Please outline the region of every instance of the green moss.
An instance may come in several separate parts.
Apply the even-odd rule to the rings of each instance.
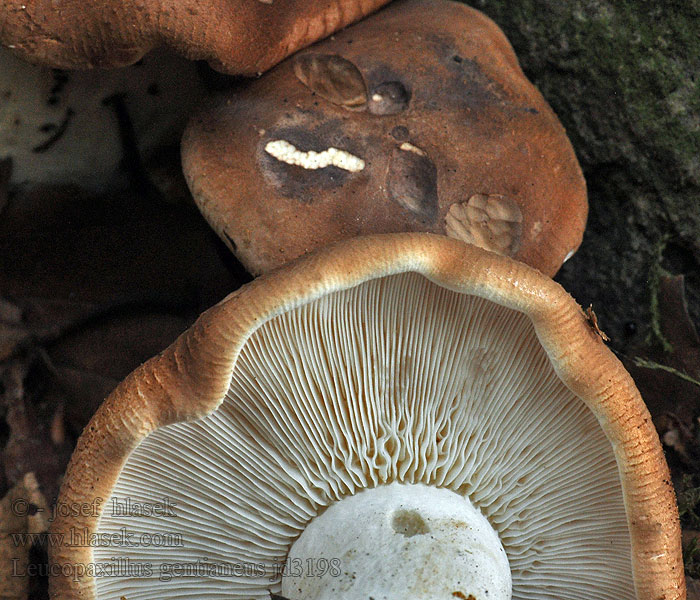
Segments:
[[[677,261],[667,267],[669,271],[686,273],[691,314],[700,320],[700,274],[700,247],[700,35],[700,0],[669,1],[661,5],[640,0],[571,0],[564,3],[553,0],[477,0],[471,4],[488,14],[502,27],[512,43],[527,75],[540,89],[564,124],[583,168],[589,187],[590,221],[581,250],[565,267],[558,278],[584,306],[592,302],[600,312],[599,316],[617,346],[625,343],[626,324],[634,322],[641,331],[650,324],[648,275],[655,260],[655,242],[667,235]]]
[[[673,353],[673,348],[671,344],[664,335],[661,329],[661,316],[659,304],[659,290],[661,277],[666,273],[662,266],[663,255],[669,240],[669,236],[665,235],[654,247],[654,261],[651,266],[649,279],[650,299],[650,310],[651,314],[650,327],[651,331],[646,344],[653,344],[652,335],[656,342],[660,344],[666,353]]]
[[[700,183],[700,166],[695,158],[700,147],[700,76],[700,37],[697,33],[700,22],[698,2],[668,2],[661,7],[647,2],[627,0],[611,3],[595,0],[582,0],[560,3],[550,0],[525,0],[514,7],[511,1],[483,0],[475,4],[504,27],[514,45],[524,66],[569,127],[572,138],[590,162],[624,160],[635,167],[634,174],[640,180],[662,188],[672,180],[674,186],[689,178]],[[671,170],[645,170],[656,164],[665,164]],[[571,119],[572,112],[579,112],[577,123]]]
[[[689,529],[696,530],[700,530],[700,482],[696,476],[685,474],[677,488],[677,497],[680,521],[683,527]]]
[[[700,483],[697,476],[688,475],[684,475],[679,485],[677,485],[677,496],[680,520],[683,528],[696,531],[700,530]],[[684,562],[686,574],[692,577],[700,578],[700,546],[695,538],[684,545],[683,550]]]
[[[684,545],[683,549],[684,567],[687,575],[694,578],[700,578],[700,546],[699,546],[696,538],[694,538],[689,543]]]

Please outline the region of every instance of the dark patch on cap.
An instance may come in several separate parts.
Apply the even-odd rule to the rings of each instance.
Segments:
[[[310,151],[323,152],[332,146],[364,159],[364,152],[357,140],[349,138],[342,133],[342,120],[332,119],[311,130],[294,127],[287,127],[271,130],[260,142],[258,149],[258,162],[266,179],[282,196],[295,199],[308,204],[321,199],[323,193],[343,186],[348,179],[364,172],[354,173],[332,166],[316,169],[306,169],[300,166],[287,164],[271,155],[264,148],[270,141],[284,140],[295,146],[299,151],[306,152]]]
[[[457,94],[466,106],[472,109],[478,109],[485,105],[498,105],[506,98],[503,89],[486,75],[476,60],[464,58],[458,63],[452,60],[448,63],[449,69],[453,74],[453,79],[447,84],[453,89],[452,93]]]
[[[391,135],[396,141],[403,142],[408,140],[410,134],[408,128],[404,126],[396,126],[391,130]]]
[[[438,205],[437,182],[437,170],[433,162],[426,156],[414,151],[399,148],[395,148],[392,154],[387,173],[386,187],[389,198],[408,210],[428,221],[434,221],[437,214]]]
[[[306,54],[295,57],[294,62],[294,73],[300,81],[315,93],[334,104],[350,108],[358,108],[365,105],[367,101],[367,92],[365,82],[358,68],[350,61],[338,55],[312,54]]]
[[[408,106],[410,99],[410,93],[400,81],[389,81],[378,85],[371,91],[368,108],[371,113],[379,115],[390,115],[397,114],[405,110]]]
[[[432,34],[426,37],[430,43],[440,62],[446,66],[452,77],[444,82],[439,91],[434,91],[435,97],[448,97],[454,99],[464,107],[474,111],[482,110],[487,106],[497,106],[506,107],[517,112],[524,112],[532,114],[539,114],[535,108],[523,106],[517,98],[511,98],[501,84],[493,80],[483,71],[481,66],[476,60],[463,56],[455,51],[458,44],[452,37],[441,34]]]

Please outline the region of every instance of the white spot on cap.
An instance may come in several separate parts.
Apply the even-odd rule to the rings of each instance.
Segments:
[[[321,152],[310,151],[306,152],[298,150],[294,145],[284,140],[275,140],[267,143],[264,150],[278,160],[289,164],[312,170],[333,166],[352,172],[358,172],[364,169],[366,163],[362,159],[346,151],[331,147]]]

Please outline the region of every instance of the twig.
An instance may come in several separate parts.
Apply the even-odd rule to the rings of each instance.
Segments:
[[[653,361],[639,357],[634,357],[633,360],[634,364],[639,367],[664,371],[672,374],[688,382],[700,387],[700,381],[672,367]]]
[[[667,233],[659,240],[654,249],[654,262],[650,270],[650,298],[651,326],[653,336],[657,339],[666,353],[673,353],[673,347],[663,333],[661,328],[661,324],[659,304],[659,293],[661,276],[666,273],[661,266],[664,251],[671,236]]]

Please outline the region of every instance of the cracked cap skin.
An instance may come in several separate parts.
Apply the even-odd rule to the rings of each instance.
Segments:
[[[7,0],[0,10],[0,42],[27,61],[61,69],[111,68],[133,64],[154,47],[166,46],[192,60],[206,60],[215,69],[227,74],[255,75],[265,71],[292,53],[371,13],[389,0],[294,0],[281,2],[270,0],[167,0],[161,3],[150,0],[64,0],[59,3],[48,0]]]
[[[250,85],[221,99],[218,105],[193,118],[184,135],[182,149],[184,171],[194,197],[207,220],[246,267],[257,275],[320,246],[355,235],[405,231],[422,231],[443,234],[516,258],[552,276],[580,244],[587,217],[586,184],[567,135],[546,101],[522,73],[513,50],[499,28],[483,14],[464,5],[443,0],[399,0],[370,17],[291,57]],[[330,161],[329,152],[341,152],[346,162]]]
[[[156,442],[167,424],[201,422],[227,406],[229,410],[245,399],[228,397],[250,339],[278,318],[316,302],[380,279],[395,281],[394,276],[409,273],[425,286],[437,286],[455,297],[473,296],[527,320],[531,333],[527,337],[546,360],[553,375],[586,410],[612,462],[607,471],[618,480],[623,528],[629,551],[627,596],[640,600],[683,600],[685,592],[679,525],[674,493],[659,440],[647,409],[627,372],[590,326],[581,308],[559,285],[529,266],[444,236],[405,233],[362,237],[341,242],[265,275],[238,290],[206,312],[166,350],[137,369],[113,391],[83,432],[66,474],[58,502],[83,507],[98,498],[109,499],[131,457],[147,438]],[[55,575],[50,582],[52,599],[97,598],[96,583],[90,574],[70,572],[70,565],[91,564],[95,559],[92,546],[55,545],[49,549]],[[98,532],[101,515],[99,511],[78,515],[60,515],[52,525],[52,533],[69,535],[71,531]],[[252,394],[252,404],[238,417],[245,426],[246,415],[276,409],[280,400],[253,410],[258,397]],[[185,436],[178,459],[164,473],[169,476],[183,462],[189,438]],[[579,597],[591,591],[590,572],[585,571],[586,584]],[[293,361],[289,364],[297,374],[306,372]],[[292,438],[282,437],[280,449],[288,446]],[[258,439],[244,426],[245,439]],[[607,581],[615,582],[619,575],[608,572]],[[513,347],[524,348],[523,336]],[[156,462],[163,459],[155,447]],[[201,469],[200,458],[191,465]],[[157,595],[158,580],[150,594]],[[411,368],[409,372],[420,374],[422,369]],[[214,492],[206,485],[203,494]]]

